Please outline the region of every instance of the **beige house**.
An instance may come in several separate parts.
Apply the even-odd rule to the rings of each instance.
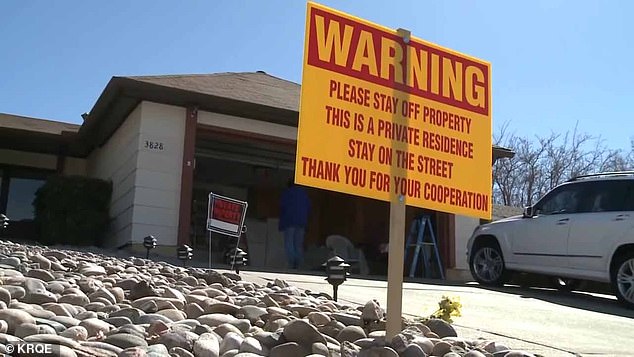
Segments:
[[[195,248],[195,256],[206,260],[209,236],[205,228],[208,193],[213,192],[249,201],[247,242],[253,265],[276,268],[284,268],[282,239],[277,229],[278,198],[294,167],[300,89],[300,85],[260,72],[199,75],[174,75],[112,78],[89,113],[83,115],[83,125],[77,125],[0,113],[0,210],[12,219],[12,226],[3,235],[37,237],[31,221],[33,214],[30,203],[36,190],[50,174],[74,174],[110,180],[114,185],[110,209],[111,221],[107,243],[111,247],[131,246],[137,249],[146,235],[154,235],[167,254],[172,254],[176,245],[189,244]],[[374,274],[385,274],[388,257],[377,248],[388,240],[388,203],[315,189],[309,189],[314,208],[306,240],[308,251],[323,246],[327,236],[335,234],[343,235],[364,252]],[[445,269],[449,272],[465,269],[464,250],[468,236],[480,221],[466,217],[408,207],[407,221],[422,213],[430,216],[438,239]],[[217,257],[222,253],[223,245],[232,243],[223,237],[211,236],[212,250]],[[493,147],[493,160],[514,154],[506,149]]]

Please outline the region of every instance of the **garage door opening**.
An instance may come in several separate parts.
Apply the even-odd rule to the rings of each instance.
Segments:
[[[289,179],[293,179],[295,159],[295,142],[268,142],[259,138],[220,132],[216,130],[201,130],[197,131],[192,207],[191,234],[190,240],[196,251],[200,252],[198,259],[207,260],[209,236],[206,226],[209,192],[247,201],[249,205],[247,212],[246,224],[248,228],[244,247],[249,251],[249,265],[264,270],[287,270],[283,235],[278,230],[280,197]],[[350,244],[354,254],[362,253],[367,275],[387,275],[387,253],[381,249],[388,243],[389,231],[389,203],[345,194],[307,187],[312,207],[305,239],[305,261],[302,270],[322,270],[321,266],[331,253],[326,244],[328,236],[343,236]],[[431,211],[408,207],[406,212],[408,228],[412,220],[423,213],[431,218],[445,263],[447,256],[443,252],[448,251],[446,225],[440,214]],[[217,234],[211,234],[212,259],[215,264],[223,261],[223,253],[235,245],[235,239]],[[405,271],[409,273],[409,262],[405,262]]]

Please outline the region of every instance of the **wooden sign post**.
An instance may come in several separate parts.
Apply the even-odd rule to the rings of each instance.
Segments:
[[[405,225],[405,203],[401,199],[390,202],[390,218],[388,268],[387,307],[386,336],[392,337],[399,333],[402,329],[402,301],[404,249]]]

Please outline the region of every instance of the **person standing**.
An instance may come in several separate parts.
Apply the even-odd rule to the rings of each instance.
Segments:
[[[289,179],[287,187],[282,194],[280,204],[280,208],[279,231],[283,232],[284,236],[284,243],[289,269],[298,269],[303,262],[304,252],[304,238],[311,206],[310,200],[305,189],[295,184],[293,178]]]

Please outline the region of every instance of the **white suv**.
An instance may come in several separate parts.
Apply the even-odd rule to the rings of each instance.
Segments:
[[[484,285],[501,285],[509,280],[511,273],[516,272],[536,273],[556,277],[571,284],[583,280],[611,283],[617,297],[625,306],[634,307],[634,172],[616,172],[580,176],[554,188],[534,205],[524,209],[525,214],[481,225],[476,228],[468,241],[467,252],[469,267],[475,280]]]

